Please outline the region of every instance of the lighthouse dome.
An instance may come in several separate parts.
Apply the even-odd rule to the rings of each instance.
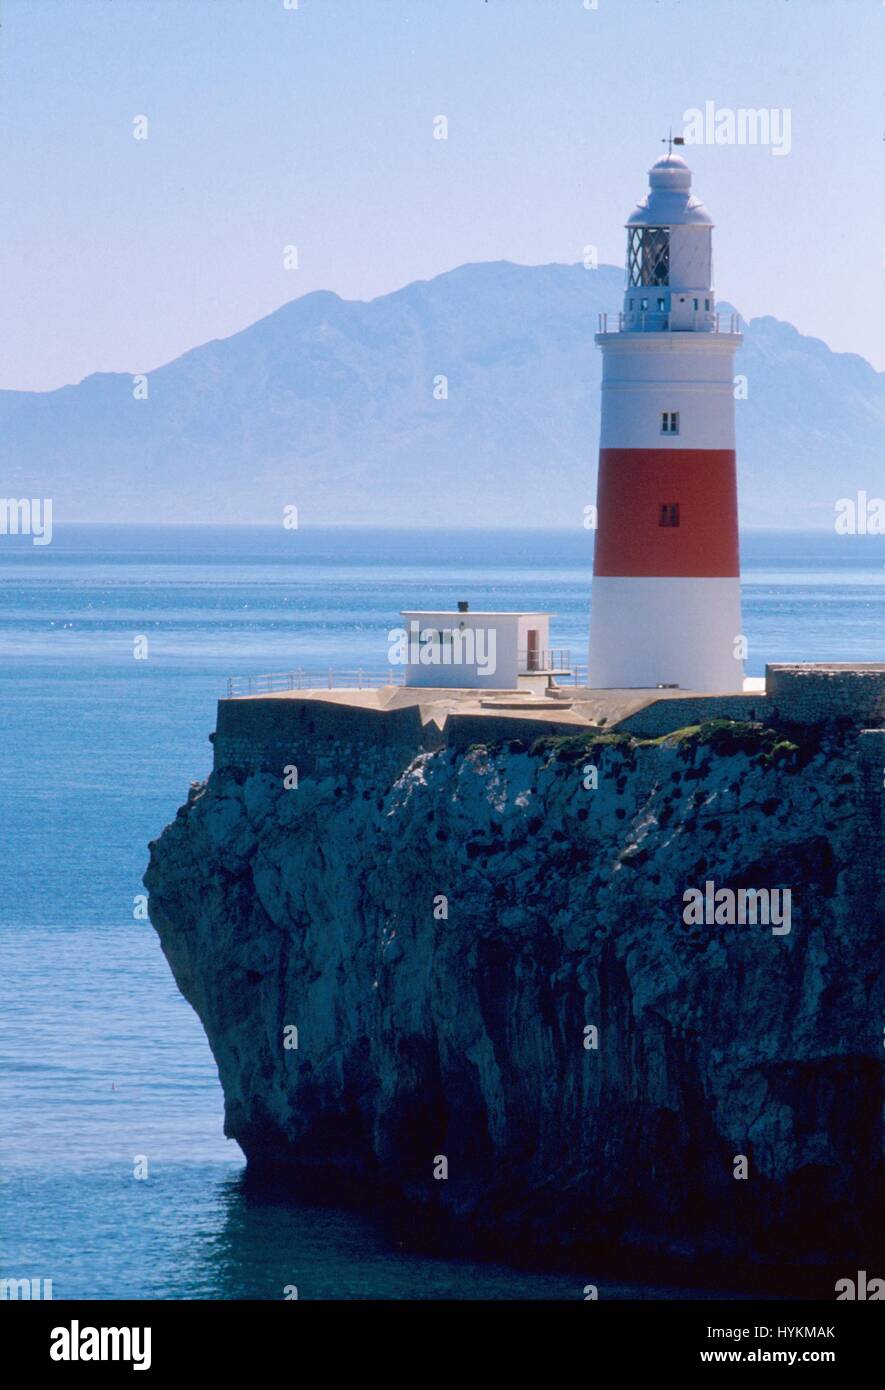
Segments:
[[[651,189],[683,190],[688,191],[691,186],[691,171],[685,160],[679,156],[671,153],[662,157],[655,162],[649,171],[649,183]]]
[[[691,194],[691,170],[683,158],[671,152],[657,160],[649,171],[649,192],[626,221],[627,227],[691,225],[713,226],[712,219],[700,199]]]

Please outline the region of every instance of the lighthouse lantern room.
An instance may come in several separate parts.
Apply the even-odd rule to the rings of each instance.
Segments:
[[[627,221],[627,275],[622,313],[602,316],[596,340],[603,353],[601,428],[597,501],[598,520],[591,605],[589,679],[592,687],[645,688],[666,684],[713,694],[742,689],[740,592],[734,424],[734,354],[742,340],[734,321],[722,326],[716,311],[712,281],[711,217],[691,189],[691,172],[682,158],[669,152],[649,170],[649,192]]]

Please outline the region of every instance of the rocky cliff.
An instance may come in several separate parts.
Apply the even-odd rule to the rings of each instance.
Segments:
[[[383,1192],[410,1209],[443,1212],[456,1228],[527,1253],[553,1247],[634,1250],[666,1256],[793,1265],[867,1257],[882,1210],[882,1031],[885,1015],[879,844],[868,833],[857,732],[836,727],[791,732],[722,721],[651,740],[601,733],[426,751],[401,764],[319,752],[295,789],[273,766],[222,766],[197,787],[150,852],[150,914],[178,984],[203,1023],[217,1062],[226,1102],[226,1128],[258,1171],[271,1168]],[[789,929],[686,921],[686,891],[725,888],[790,889]]]

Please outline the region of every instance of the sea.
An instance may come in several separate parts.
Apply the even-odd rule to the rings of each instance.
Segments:
[[[401,608],[509,608],[552,612],[551,642],[585,661],[593,533],[554,531],[484,532],[458,528],[449,516],[444,527],[422,530],[58,526],[48,546],[26,537],[0,536],[0,720],[4,771],[0,829],[0,1252],[3,1278],[51,1280],[54,1298],[279,1299],[435,1299],[583,1299],[585,1283],[598,1283],[601,1298],[697,1297],[698,1290],[621,1282],[542,1266],[530,1256],[515,1266],[411,1246],[373,1210],[304,1206],[245,1182],[243,1153],[222,1135],[223,1103],[216,1070],[198,1019],[178,993],[150,924],[138,914],[148,848],[211,765],[210,734],[228,676],[297,670],[381,670]],[[742,535],[743,607],[751,676],[772,660],[885,661],[885,538],[758,531]]]

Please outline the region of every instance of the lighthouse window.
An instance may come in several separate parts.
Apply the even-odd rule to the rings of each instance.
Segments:
[[[679,435],[679,411],[669,412],[662,412],[661,434]]]
[[[631,228],[628,234],[627,267],[627,282],[629,287],[664,285],[669,284],[669,229],[665,227]]]
[[[680,523],[679,518],[679,503],[668,503],[660,505],[659,525],[662,527],[678,527]]]

